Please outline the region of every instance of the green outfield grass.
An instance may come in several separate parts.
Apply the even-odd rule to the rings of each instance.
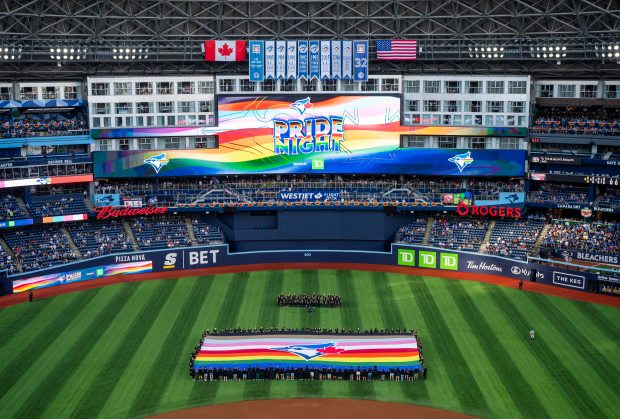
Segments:
[[[292,397],[338,397],[406,402],[459,411],[484,417],[569,418],[619,417],[620,411],[620,309],[583,303],[474,282],[370,272],[340,271],[278,271],[246,273],[122,284],[45,299],[0,310],[0,417],[135,417],[200,405],[252,399]],[[403,327],[418,329],[429,371],[428,381],[415,383],[369,382],[255,382],[193,383],[188,374],[188,357],[204,328],[249,327],[263,326],[372,328]],[[342,309],[318,309],[310,313],[302,309],[280,308],[274,302],[279,292],[338,293],[344,298]],[[526,336],[532,327],[537,331],[536,342],[530,342]]]

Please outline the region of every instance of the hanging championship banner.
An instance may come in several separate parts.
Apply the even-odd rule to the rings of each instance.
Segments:
[[[286,79],[286,41],[276,41],[276,78],[281,79]]]
[[[265,41],[265,58],[264,56],[265,64],[265,79],[275,79],[275,41]]]
[[[258,82],[264,80],[264,41],[249,41],[249,77],[250,81]]]
[[[308,41],[298,41],[297,46],[297,55],[298,53],[297,62],[298,67],[297,70],[297,77],[301,79],[308,79]]]
[[[320,45],[319,41],[310,41],[309,46],[310,44],[309,51],[309,59],[310,79],[315,79],[313,78],[320,79],[320,70],[321,66],[320,57]]]
[[[342,76],[341,74],[342,79],[352,79],[352,72],[353,50],[353,41],[342,41]]]
[[[331,41],[320,41],[320,50],[321,48],[320,57],[320,79],[328,78],[327,79],[331,78],[330,70],[331,68]]]
[[[291,79],[297,79],[297,41],[287,41],[287,54],[286,58],[287,66],[286,73],[286,78]]]
[[[353,41],[353,79],[356,81],[368,81],[368,41],[366,40],[364,41]]]
[[[331,79],[342,79],[342,41],[331,41]]]

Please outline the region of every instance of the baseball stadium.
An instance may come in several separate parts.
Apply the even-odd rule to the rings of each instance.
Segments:
[[[56,0],[7,0],[0,5],[0,419],[7,418],[411,418],[620,418],[620,5],[619,1],[381,0],[358,1]]]

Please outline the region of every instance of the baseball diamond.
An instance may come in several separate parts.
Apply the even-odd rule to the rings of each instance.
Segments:
[[[105,0],[7,0],[0,2],[0,418],[173,418],[306,419],[514,418],[543,419],[620,418],[620,1],[604,0],[336,0]]]

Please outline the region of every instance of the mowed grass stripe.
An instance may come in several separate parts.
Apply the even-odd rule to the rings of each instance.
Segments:
[[[296,383],[298,397],[322,397],[324,393],[323,383],[320,381],[298,381]],[[318,277],[318,272],[314,270],[303,270],[301,273],[301,290],[297,293],[306,294],[320,293]],[[315,308],[308,310],[303,308],[295,309],[299,312],[300,320],[298,327],[303,328],[321,327],[321,309]]]
[[[592,323],[605,335],[618,346],[620,345],[620,317],[617,315],[615,321],[608,318],[606,314],[614,312],[619,314],[620,310],[605,306],[573,301],[572,304],[585,317],[594,320]]]
[[[542,294],[528,293],[529,300],[546,316],[548,325],[560,332],[561,338],[566,339],[566,346],[559,355],[559,359],[570,359],[571,366],[577,366],[579,368],[569,369],[574,375],[579,388],[583,390],[584,395],[588,394],[593,399],[597,399],[603,407],[610,399],[615,397],[620,402],[616,389],[610,390],[607,384],[619,378],[618,370],[613,361],[602,354],[590,341],[589,337],[582,333],[577,326],[585,328],[583,320],[575,323],[567,318],[553,303],[556,298],[550,298]],[[594,359],[603,364],[604,368],[593,367],[591,363]],[[607,404],[610,413],[617,407],[617,403]],[[545,333],[540,335],[540,341],[547,341]],[[550,348],[557,351],[560,345],[555,345]],[[594,392],[587,393],[594,388],[598,389]]]
[[[360,308],[363,303],[356,298],[353,273],[347,270],[348,271],[337,271],[337,286],[338,292],[342,299],[343,303],[342,307],[338,309],[341,314],[342,323],[339,325],[339,329],[344,328],[347,332],[351,329],[357,329],[361,322]]]
[[[121,344],[117,348],[109,357],[107,361],[95,378],[75,409],[74,415],[92,417],[97,416],[114,390],[124,371],[130,367],[130,362],[144,338],[149,331],[162,308],[179,282],[175,280],[146,284],[154,288],[153,294],[148,298],[126,333],[121,340]]]
[[[53,298],[48,298],[37,301],[36,299],[33,303],[23,304],[19,304],[10,310],[5,308],[0,310],[0,334],[3,338],[0,342],[0,350],[9,345],[14,338],[19,335],[15,331],[22,329],[24,325],[28,325],[36,319],[42,316],[48,306],[53,300]],[[23,298],[28,298],[25,294]]]
[[[450,331],[450,326],[441,313],[425,280],[418,283],[416,299],[421,309],[422,314],[436,345],[441,348],[437,354],[441,359],[449,375],[451,385],[461,405],[462,410],[477,415],[488,416],[490,412],[489,407],[479,386],[473,377],[473,372],[465,358],[459,349],[459,345]],[[429,367],[429,376],[431,372]]]
[[[417,331],[420,338],[423,343],[423,353],[425,357],[425,364],[428,368],[430,378],[424,382],[430,396],[429,406],[435,406],[439,405],[451,410],[459,411],[463,410],[453,386],[450,385],[451,375],[441,357],[435,355],[442,350],[435,340],[431,328],[426,322],[422,313],[423,309],[418,301],[419,295],[418,291],[424,280],[433,285],[433,278],[409,275],[399,276],[398,284],[402,291],[397,298],[404,318],[408,320],[412,328]]]
[[[132,415],[140,415],[141,411],[146,411],[154,404],[159,404],[166,389],[172,375],[185,372],[189,381],[190,379],[188,371],[181,371],[175,370],[177,365],[176,360],[180,358],[189,359],[190,352],[185,353],[185,348],[178,343],[189,340],[194,320],[198,314],[205,299],[208,294],[213,281],[193,277],[193,285],[174,322],[161,346],[152,368],[147,373],[134,400],[130,410]],[[200,337],[196,336],[196,345]]]
[[[282,291],[284,280],[284,271],[274,271],[272,272],[263,272],[264,276],[264,289],[257,301],[252,303],[259,305],[259,315],[254,317],[254,321],[246,326],[255,328],[266,327],[277,327],[280,314],[282,309],[277,304],[277,297]],[[242,384],[243,396],[243,400],[252,400],[265,399],[271,397],[272,381],[259,382],[253,381],[247,381]],[[256,294],[251,297],[256,298]]]
[[[470,330],[491,363],[495,371],[502,378],[501,382],[508,392],[503,394],[509,397],[523,417],[538,417],[545,418],[549,417],[547,410],[529,384],[527,379],[516,365],[510,353],[511,351],[505,347],[501,340],[497,337],[492,329],[485,313],[481,312],[475,301],[466,291],[461,281],[449,282],[446,288],[463,317],[470,325]],[[473,284],[468,288],[480,287],[480,284]]]
[[[220,302],[219,311],[213,326],[219,330],[237,327],[237,319],[243,307],[243,302],[248,281],[249,281],[251,274],[247,272],[232,274],[221,278],[227,282],[227,289],[224,297]],[[225,383],[197,382],[193,384],[189,400],[193,403],[200,400],[201,404],[213,402],[217,395],[222,389]]]
[[[22,417],[43,417],[45,411],[54,400],[61,393],[64,386],[83,366],[83,362],[90,352],[98,349],[93,345],[105,332],[116,318],[118,314],[131,298],[137,289],[137,285],[130,287],[118,287],[106,289],[90,304],[87,314],[92,317],[84,327],[83,331],[76,338],[70,347],[61,351],[57,347],[58,353],[63,355],[44,378],[39,371],[37,375],[38,384],[34,389],[30,397],[23,403],[18,415]],[[86,316],[82,316],[79,321],[84,321]],[[93,307],[97,305],[102,307]],[[45,397],[41,397],[44,393]]]
[[[397,280],[398,276],[389,275],[385,273],[377,272],[372,272],[373,282],[375,291],[374,295],[378,301],[383,317],[385,327],[391,328],[395,327],[400,329],[404,327],[407,331],[413,328],[412,325],[407,324],[399,306],[398,301],[394,293],[393,282]],[[430,404],[430,395],[421,374],[420,381],[399,383],[400,390],[407,401],[414,402],[422,402],[425,404]]]
[[[0,374],[0,393],[3,397],[0,398],[0,406],[4,404],[3,400],[10,395],[9,389],[17,383],[20,378],[26,374],[34,374],[30,369],[32,360],[36,359],[42,348],[47,348],[53,345],[53,343],[59,336],[59,331],[62,331],[72,319],[80,314],[100,291],[100,289],[95,289],[85,293],[75,294],[68,294],[68,298],[65,299],[65,304],[60,307],[58,311],[51,311],[50,316],[51,322],[41,324],[39,328],[29,327],[29,325],[24,325],[24,330],[27,330],[31,338],[21,349],[14,352],[12,357],[4,358],[8,362]]]
[[[346,274],[343,276],[344,271],[336,271],[339,281],[347,281],[347,286],[352,294],[345,299],[352,304],[351,309],[348,314],[349,318],[348,320],[353,324],[352,328],[355,332],[359,328],[363,331],[365,327],[376,327],[378,313],[373,313],[368,310],[371,307],[375,307],[379,303],[370,292],[363,292],[372,288],[373,279],[370,273],[361,271],[353,271],[351,276]],[[366,399],[372,400],[377,398],[377,391],[373,382],[350,382],[348,390],[349,398]],[[358,367],[355,365],[349,365],[349,367]]]
[[[573,408],[579,417],[602,417],[602,413],[599,406],[594,403],[586,396],[587,392],[579,383],[568,367],[554,354],[550,346],[540,337],[532,344],[532,353],[544,368],[547,376],[554,377],[566,400],[572,404]],[[499,308],[513,324],[516,330],[522,330],[525,335],[531,329],[532,325],[525,319],[531,319],[534,314],[522,305],[517,306],[507,294],[508,290],[507,291],[498,286],[493,295],[495,301]],[[546,325],[548,323],[545,318],[541,317]],[[525,301],[519,295],[519,302]],[[525,316],[524,312],[528,312],[529,316]],[[529,295],[535,293],[522,293]],[[554,327],[550,325],[547,327]]]

